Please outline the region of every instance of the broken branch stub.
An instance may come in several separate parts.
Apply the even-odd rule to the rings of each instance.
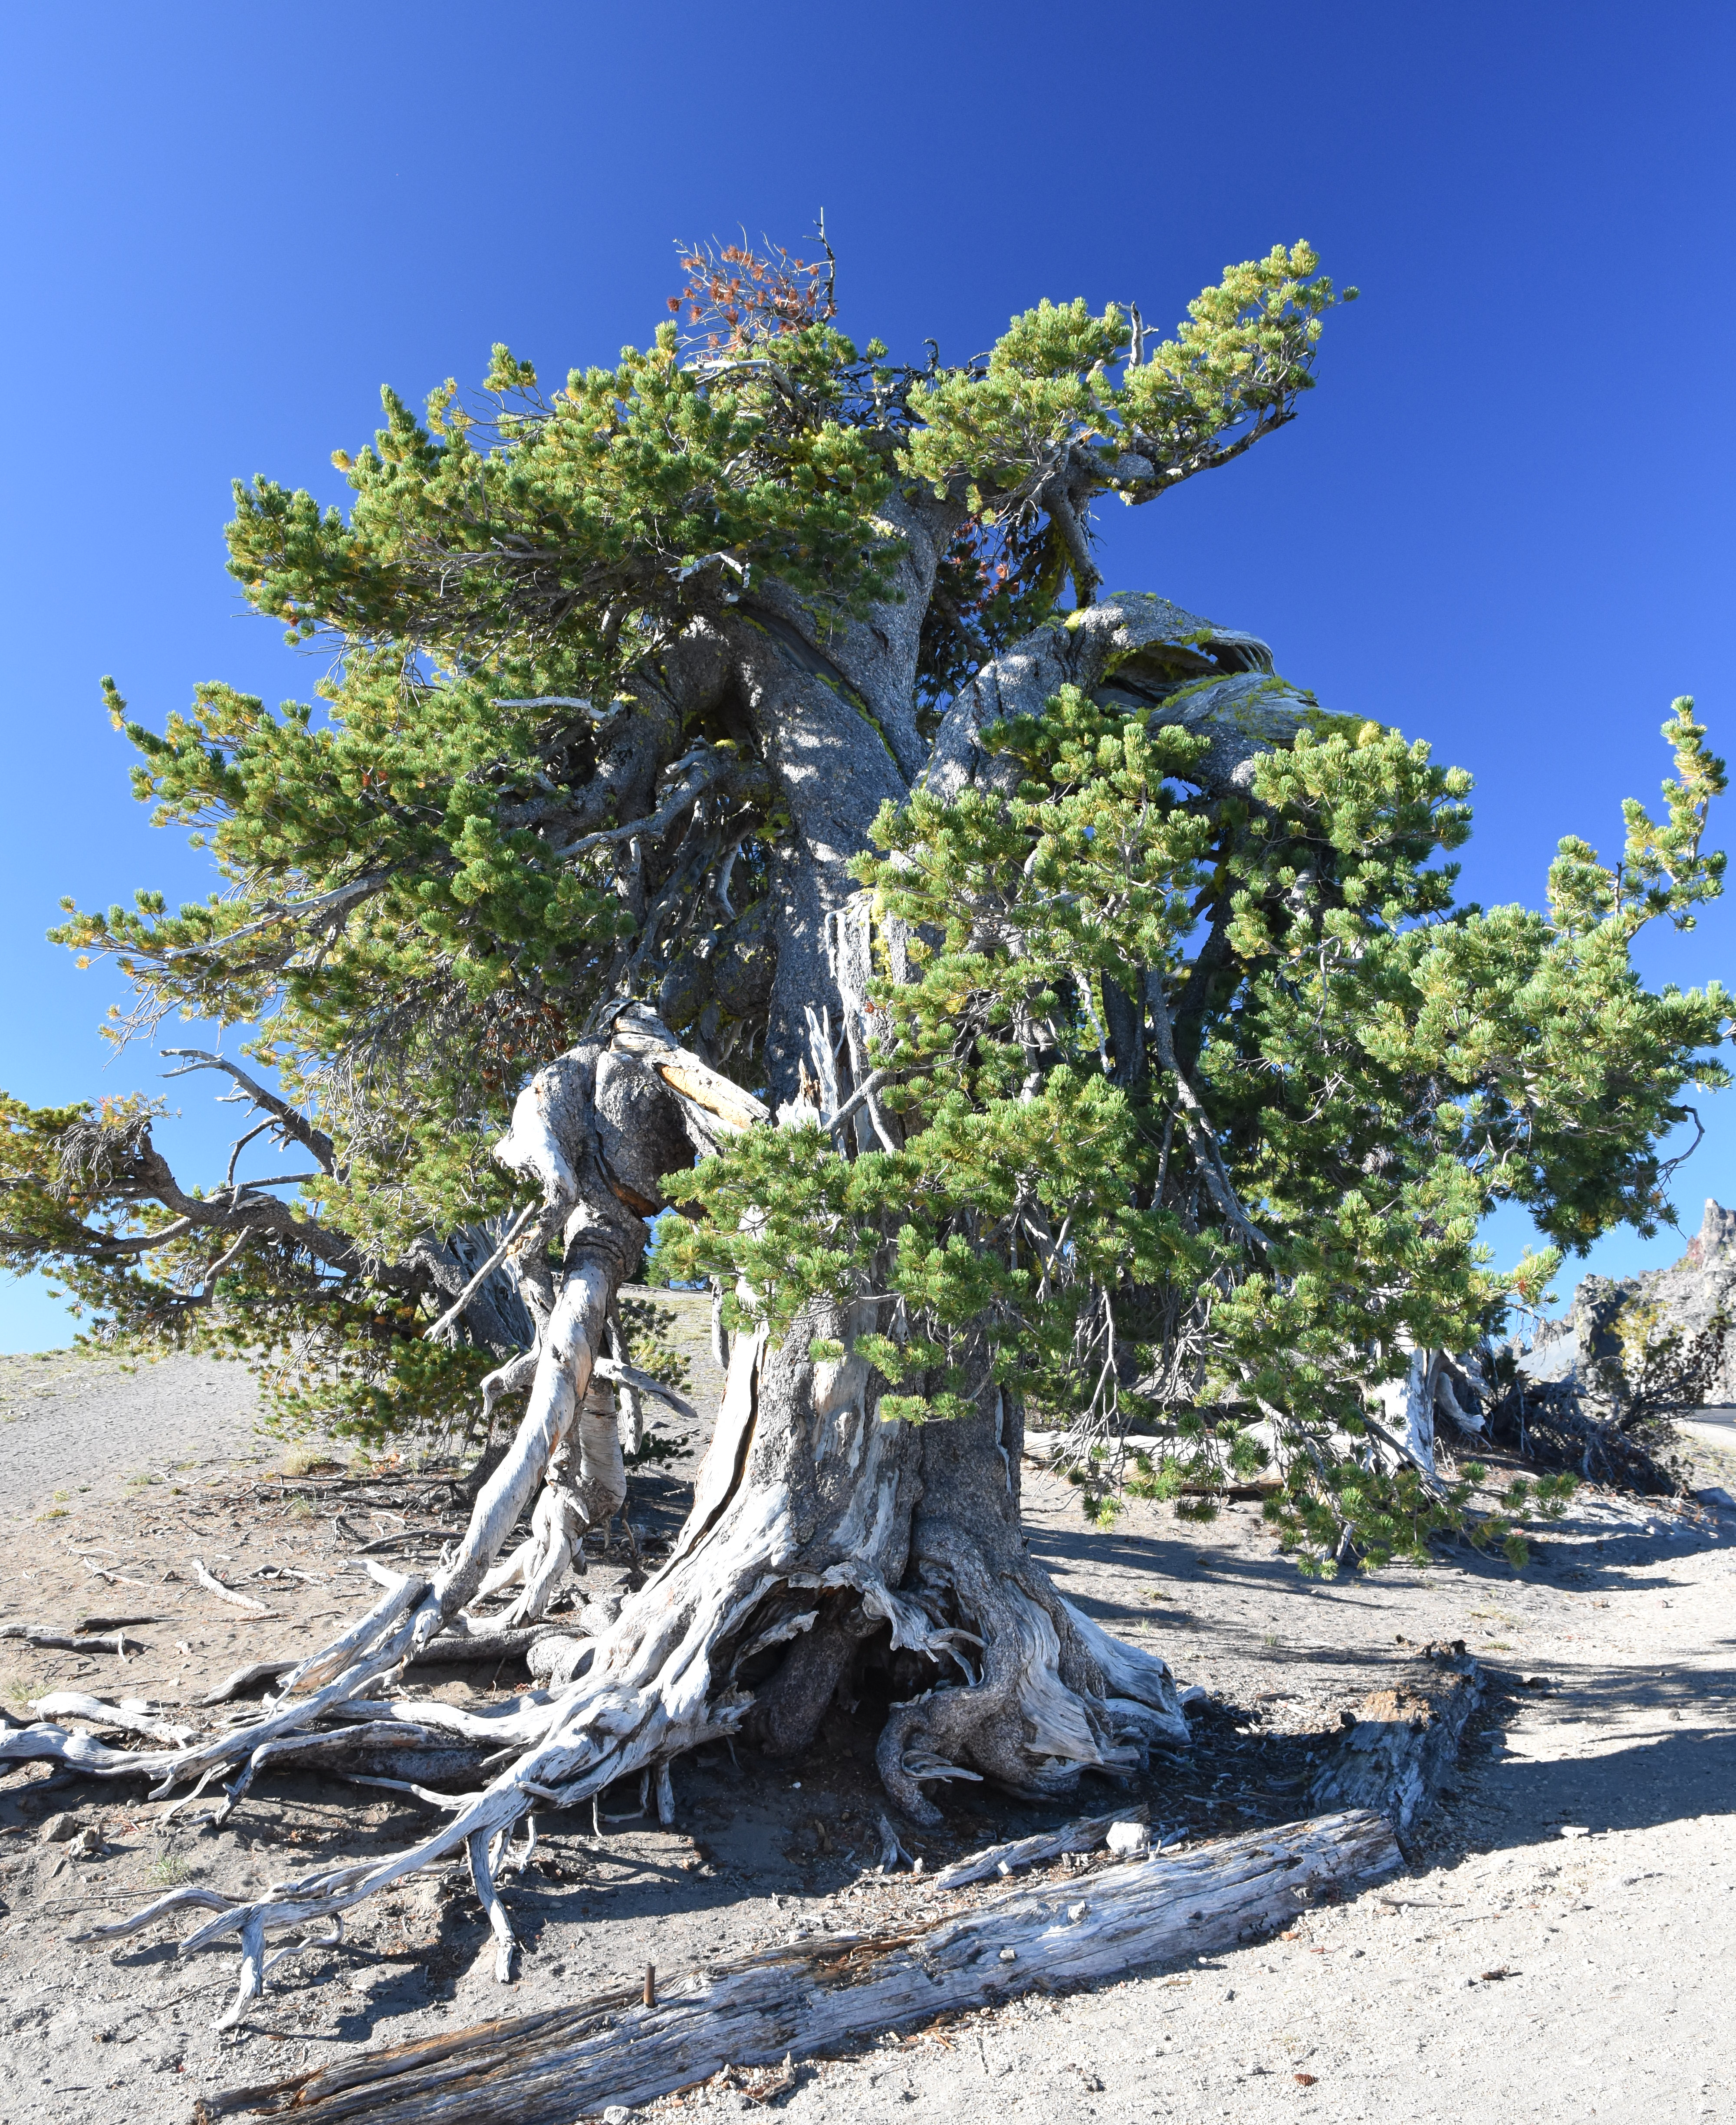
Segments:
[[[1105,1842],[1113,1824],[1144,1824],[1149,1821],[1150,1807],[1142,1803],[1108,1816],[1084,1819],[1056,1831],[990,1846],[950,1864],[932,1878],[936,1891],[955,1889],[998,1874],[1004,1875],[1062,1854],[1090,1852]]]
[[[1356,1807],[1380,1812],[1402,1837],[1453,1769],[1464,1730],[1484,1695],[1486,1678],[1479,1662],[1456,1642],[1423,1647],[1410,1674],[1398,1688],[1375,1691],[1364,1701],[1353,1729],[1312,1783],[1310,1800],[1319,1809]]]

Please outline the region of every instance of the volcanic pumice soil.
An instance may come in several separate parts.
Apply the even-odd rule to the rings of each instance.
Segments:
[[[1410,1873],[1298,1921],[1291,1935],[1199,1962],[1161,1964],[1091,1994],[1015,2003],[804,2066],[778,2102],[794,2125],[845,2118],[1241,2120],[1290,2108],[1386,2121],[1580,2116],[1652,2120],[1729,2116],[1736,2009],[1727,1981],[1736,1943],[1736,1518],[1585,1492],[1522,1571],[1462,1553],[1431,1568],[1310,1586],[1281,1557],[1251,1505],[1202,1528],[1136,1503],[1108,1536],[1087,1527],[1067,1487],[1028,1464],[1024,1494],[1033,1543],[1073,1597],[1106,1624],[1163,1651],[1183,1682],[1206,1689],[1193,1746],[1124,1790],[1089,1778],[1071,1807],[1043,1810],[953,1786],[946,1831],[910,1842],[929,1872],[962,1850],[1139,1798],[1166,1833],[1194,1838],[1289,1819],[1343,1713],[1403,1675],[1423,1642],[1462,1637],[1489,1670],[1492,1693],[1448,1798],[1413,1842]],[[13,1770],[0,1782],[0,2125],[141,2125],[189,2118],[195,2097],[415,2035],[586,1995],[654,1962],[664,1973],[816,1931],[889,1925],[933,1896],[921,1877],[881,1878],[872,1745],[880,1707],[866,1701],[794,1765],[715,1749],[675,1767],[676,1827],[633,1817],[637,1791],[617,1789],[596,1836],[587,1810],[543,1820],[539,1863],[507,1896],[526,1953],[514,1987],[495,1985],[485,1927],[455,1868],[426,1876],[355,1914],[345,1943],[285,1966],[238,2036],[209,2030],[233,1983],[233,1946],[180,1962],[168,1930],[92,1950],[68,1936],[181,1880],[258,1884],[334,1854],[394,1849],[429,1821],[416,1803],[364,1788],[266,1775],[226,1831],[163,1820],[141,1791]],[[140,1368],[64,1351],[0,1360],[0,1625],[138,1615],[143,1653],[51,1652],[0,1640],[0,1702],[15,1721],[51,1689],[186,1705],[243,1661],[299,1649],[366,1599],[357,1551],[427,1562],[458,1522],[447,1492],[407,1467],[302,1467],[255,1430],[259,1406],[239,1368],[190,1359]],[[660,1420],[680,1458],[635,1480],[630,1513],[652,1565],[682,1516],[699,1439]],[[414,1685],[456,1702],[497,1702],[525,1676],[436,1667]],[[715,1397],[702,1303],[677,1299],[699,1406]],[[763,2074],[665,2100],[657,2109],[745,2109]],[[590,1558],[574,1600],[605,1598],[633,1569],[623,1543]],[[102,1831],[101,1854],[78,1860],[40,1827],[65,1811]],[[1696,1481],[1736,1487],[1715,1425],[1696,1439]],[[255,1618],[200,1588],[194,1558],[268,1606]]]

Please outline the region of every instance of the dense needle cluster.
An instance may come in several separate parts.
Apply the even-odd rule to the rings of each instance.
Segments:
[[[148,1099],[3,1108],[0,1256],[52,1270],[107,1331],[268,1355],[286,1410],[370,1435],[469,1420],[481,1378],[531,1332],[498,1291],[426,1340],[514,1210],[513,1184],[489,1157],[520,1084],[633,997],[741,1085],[785,1101],[802,878],[873,895],[877,1137],[815,1125],[754,1130],[665,1190],[691,1217],[664,1228],[667,1270],[729,1280],[736,1315],[788,1331],[807,1308],[872,1305],[875,1324],[853,1339],[884,1386],[882,1416],[945,1419],[1000,1380],[1073,1430],[1094,1510],[1122,1486],[1198,1497],[1276,1457],[1288,1487],[1270,1510],[1310,1557],[1414,1549],[1465,1497],[1381,1456],[1373,1392],[1418,1348],[1475,1349],[1547,1283],[1552,1252],[1498,1272],[1475,1237],[1494,1203],[1520,1199],[1557,1247],[1668,1214],[1659,1148],[1691,1081],[1718,1085],[1726,992],[1647,990],[1630,953],[1644,921],[1690,923],[1722,875],[1701,835],[1724,774],[1683,701],[1664,728],[1677,761],[1661,822],[1630,804],[1619,860],[1564,841],[1544,911],[1457,907],[1448,855],[1468,834],[1467,780],[1390,728],[1326,715],[1250,653],[1237,669],[1201,637],[985,727],[983,778],[943,791],[925,755],[975,674],[1101,604],[1090,516],[1106,496],[1137,505],[1235,457],[1294,417],[1335,291],[1302,244],[1231,268],[1160,341],[1132,306],[1041,303],[976,360],[901,365],[839,329],[832,263],[697,246],[652,343],[544,393],[533,366],[497,347],[478,404],[442,384],[419,417],[392,392],[373,444],[336,456],[355,497],[346,512],[264,478],[238,489],[229,566],[252,605],[328,655],[313,700],[278,709],[214,683],[157,731],[108,704],[139,749],[138,794],[212,850],[222,886],[204,902],[68,912],[59,939],[119,961],[136,991],[120,1038],[181,1013],[249,1028],[243,1064],[214,1057],[291,1172],[183,1187],[153,1145]],[[810,831],[782,742],[773,667],[823,689],[868,732],[896,796],[841,850]],[[915,642],[899,697],[877,695],[851,643]],[[1227,714],[1264,737],[1247,771],[1226,776],[1211,734]]]
[[[1535,1307],[1567,1247],[1623,1221],[1648,1232],[1667,1211],[1658,1138],[1679,1118],[1685,1079],[1720,1084],[1722,1068],[1695,1056],[1722,1037],[1728,992],[1648,992],[1629,957],[1639,928],[1661,916],[1685,926],[1719,886],[1723,860],[1701,849],[1706,807],[1725,779],[1684,700],[1663,728],[1677,757],[1662,824],[1630,803],[1623,857],[1608,866],[1571,840],[1550,870],[1549,912],[1456,906],[1453,866],[1434,860],[1469,835],[1468,778],[1387,728],[1322,715],[1258,761],[1249,794],[1211,800],[1197,787],[1206,740],[1065,690],[1043,714],[1000,725],[992,743],[1018,767],[1016,793],[913,798],[878,822],[880,852],[853,867],[904,935],[905,976],[873,985],[883,1106],[900,1117],[904,1142],[848,1158],[812,1130],[750,1138],[698,1168],[685,1192],[708,1216],[664,1242],[676,1270],[741,1279],[753,1309],[786,1329],[818,1295],[877,1294],[885,1326],[856,1343],[903,1392],[881,1402],[882,1414],[946,1418],[974,1405],[985,1367],[1098,1449],[1080,1472],[1102,1515],[1123,1487],[1203,1513],[1225,1484],[1279,1462],[1287,1482],[1267,1513],[1310,1561],[1418,1553],[1428,1534],[1461,1522],[1478,1468],[1450,1486],[1392,1464],[1371,1389],[1414,1349],[1480,1350],[1493,1388],[1498,1336],[1513,1306]],[[1482,1216],[1503,1199],[1523,1202],[1554,1245],[1499,1270],[1476,1237]],[[1500,1517],[1475,1524],[1480,1539],[1517,1540]],[[1155,1460],[1127,1428],[1168,1438]]]

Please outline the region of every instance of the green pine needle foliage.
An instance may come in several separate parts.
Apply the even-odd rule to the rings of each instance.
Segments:
[[[887,922],[906,925],[910,980],[876,984],[873,1021],[904,1146],[846,1158],[812,1128],[756,1135],[666,1184],[699,1215],[662,1242],[670,1273],[741,1280],[736,1307],[785,1333],[814,1301],[876,1298],[879,1325],[856,1345],[887,1383],[882,1413],[939,1419],[973,1406],[990,1378],[1104,1441],[1075,1472],[1099,1520],[1123,1488],[1205,1517],[1226,1486],[1273,1465],[1282,1486],[1265,1511],[1310,1568],[1419,1555],[1448,1529],[1512,1548],[1519,1509],[1557,1510],[1561,1487],[1520,1487],[1493,1519],[1470,1513],[1478,1469],[1449,1484],[1383,1471],[1371,1448],[1372,1388],[1403,1373],[1411,1347],[1465,1349],[1498,1332],[1513,1303],[1535,1304],[1561,1255],[1617,1223],[1649,1233],[1668,1213],[1658,1147],[1691,1081],[1718,1086],[1729,992],[1647,989],[1630,952],[1646,921],[1687,922],[1720,889],[1723,859],[1701,848],[1706,809],[1725,781],[1684,700],[1663,728],[1677,758],[1662,826],[1630,803],[1623,855],[1607,865],[1572,841],[1550,872],[1550,912],[1456,905],[1450,853],[1469,834],[1468,777],[1377,725],[1309,733],[1258,761],[1250,797],[1204,801],[1188,777],[1205,741],[1069,692],[992,736],[1021,775],[1012,802],[971,790],[946,803],[921,792],[878,822],[878,852],[855,865]],[[1114,1067],[1103,1035],[1111,993],[1146,1000],[1172,1028],[1171,1058],[1141,1072]],[[1555,1246],[1503,1270],[1476,1239],[1480,1218],[1501,1200],[1522,1202]],[[1161,1457],[1129,1458],[1130,1423],[1168,1435]]]
[[[64,902],[61,943],[117,962],[135,992],[111,1030],[122,1041],[176,1014],[253,1029],[247,1048],[327,1147],[279,1218],[230,1243],[154,1148],[148,1100],[0,1104],[0,1263],[49,1270],[101,1333],[248,1353],[267,1367],[285,1419],[383,1439],[467,1421],[494,1352],[422,1340],[443,1296],[416,1261],[424,1242],[510,1211],[511,1185],[489,1157],[518,1086],[617,995],[661,997],[678,1030],[684,968],[730,965],[694,1036],[755,1087],[773,935],[768,884],[791,820],[739,717],[681,709],[669,663],[684,629],[729,626],[774,582],[808,601],[823,632],[886,596],[900,562],[896,497],[941,488],[963,512],[922,624],[918,705],[932,714],[985,658],[1095,588],[1090,504],[1153,501],[1294,417],[1337,293],[1303,244],[1229,269],[1162,340],[1132,310],[1044,303],[1018,317],[983,360],[906,366],[839,329],[830,270],[779,255],[699,249],[650,343],[545,391],[531,365],[499,347],[475,401],[443,383],[418,414],[390,390],[373,442],[336,455],[352,492],[344,511],[265,478],[237,489],[229,567],[248,601],[323,657],[312,700],[277,707],[214,682],[158,724],[104,687],[153,817],[210,850],[216,890],[177,908],[149,888],[106,911]],[[1522,1200],[1557,1248],[1668,1214],[1658,1148],[1691,1080],[1719,1084],[1724,992],[1648,992],[1629,954],[1644,921],[1690,922],[1722,874],[1701,837],[1724,774],[1683,703],[1667,728],[1677,761],[1660,820],[1631,805],[1619,860],[1564,842],[1541,911],[1456,907],[1450,855],[1468,832],[1465,781],[1390,731],[1332,720],[1265,759],[1247,796],[1207,802],[1188,776],[1201,742],[1068,695],[998,737],[1021,779],[1016,799],[913,797],[858,866],[915,978],[879,985],[876,1021],[903,1145],[846,1161],[814,1131],[763,1131],[675,1183],[696,1219],[663,1243],[679,1274],[745,1275],[779,1333],[815,1298],[874,1296],[882,1411],[926,1421],[972,1407],[990,1378],[1103,1443],[1093,1511],[1148,1480],[1201,1512],[1252,1454],[1277,1463],[1284,1538],[1329,1563],[1350,1529],[1367,1555],[1407,1553],[1461,1509],[1367,1472],[1359,1426],[1405,1343],[1463,1347],[1548,1281],[1550,1252],[1498,1273],[1474,1239],[1489,1204]],[[623,804],[691,771],[696,795],[654,832]],[[1125,1446],[1129,1423],[1168,1427],[1148,1475]],[[724,924],[709,887],[727,865],[735,917]]]
[[[5,1109],[3,1258],[53,1271],[101,1332],[261,1354],[290,1420],[353,1426],[369,1441],[473,1400],[484,1353],[429,1354],[420,1340],[440,1294],[407,1265],[418,1241],[506,1211],[510,1189],[488,1154],[525,1076],[573,1040],[605,997],[665,993],[698,957],[738,977],[700,1029],[715,1058],[754,1084],[771,956],[766,882],[790,820],[737,720],[722,711],[684,718],[664,676],[672,643],[694,621],[721,622],[773,582],[809,601],[823,627],[851,619],[888,591],[901,553],[887,497],[941,484],[967,512],[923,622],[919,696],[932,709],[976,664],[1095,582],[1080,495],[1148,501],[1287,422],[1310,381],[1320,318],[1337,299],[1305,246],[1230,270],[1160,346],[1131,314],[1045,304],[1017,320],[983,361],[903,365],[839,329],[830,266],[732,247],[683,253],[684,284],[647,343],[546,389],[531,364],[497,346],[477,398],[443,382],[418,412],[390,389],[372,441],[333,454],[352,491],[345,510],[266,477],[236,487],[228,567],[249,604],[322,657],[312,699],[276,707],[218,682],[197,686],[187,709],[148,722],[106,681],[108,713],[138,749],[134,787],[159,824],[186,829],[214,860],[214,892],[177,907],[148,888],[129,906],[65,910],[54,936],[81,955],[115,960],[135,992],[109,1030],[122,1043],[176,1015],[254,1028],[247,1051],[332,1141],[332,1170],[300,1185],[292,1230],[252,1233],[233,1259],[208,1229],[150,1248],[130,1245],[180,1221],[143,1109],[127,1101]],[[623,891],[623,790],[685,759],[703,769],[707,800],[639,842],[636,889]],[[1048,480],[1062,438],[1088,475],[1061,497]],[[705,886],[727,860],[736,920],[721,927]]]

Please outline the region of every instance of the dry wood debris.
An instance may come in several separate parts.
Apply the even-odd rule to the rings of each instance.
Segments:
[[[803,1942],[659,1986],[657,2005],[647,2006],[642,1986],[626,1986],[579,2005],[484,2024],[271,2084],[207,2098],[195,2109],[198,2125],[248,2111],[330,2125],[341,2118],[387,2125],[517,2125],[645,2103],[734,2067],[769,2065],[846,2046],[866,2030],[879,2033],[1028,1991],[1082,1984],[1181,1954],[1203,1955],[1287,1926],[1310,1902],[1381,1879],[1403,1863],[1386,1818],[1363,1810],[1215,1842],[1182,1854],[1150,1855],[1094,1873],[1087,1886],[1037,1884],[883,1934]]]

